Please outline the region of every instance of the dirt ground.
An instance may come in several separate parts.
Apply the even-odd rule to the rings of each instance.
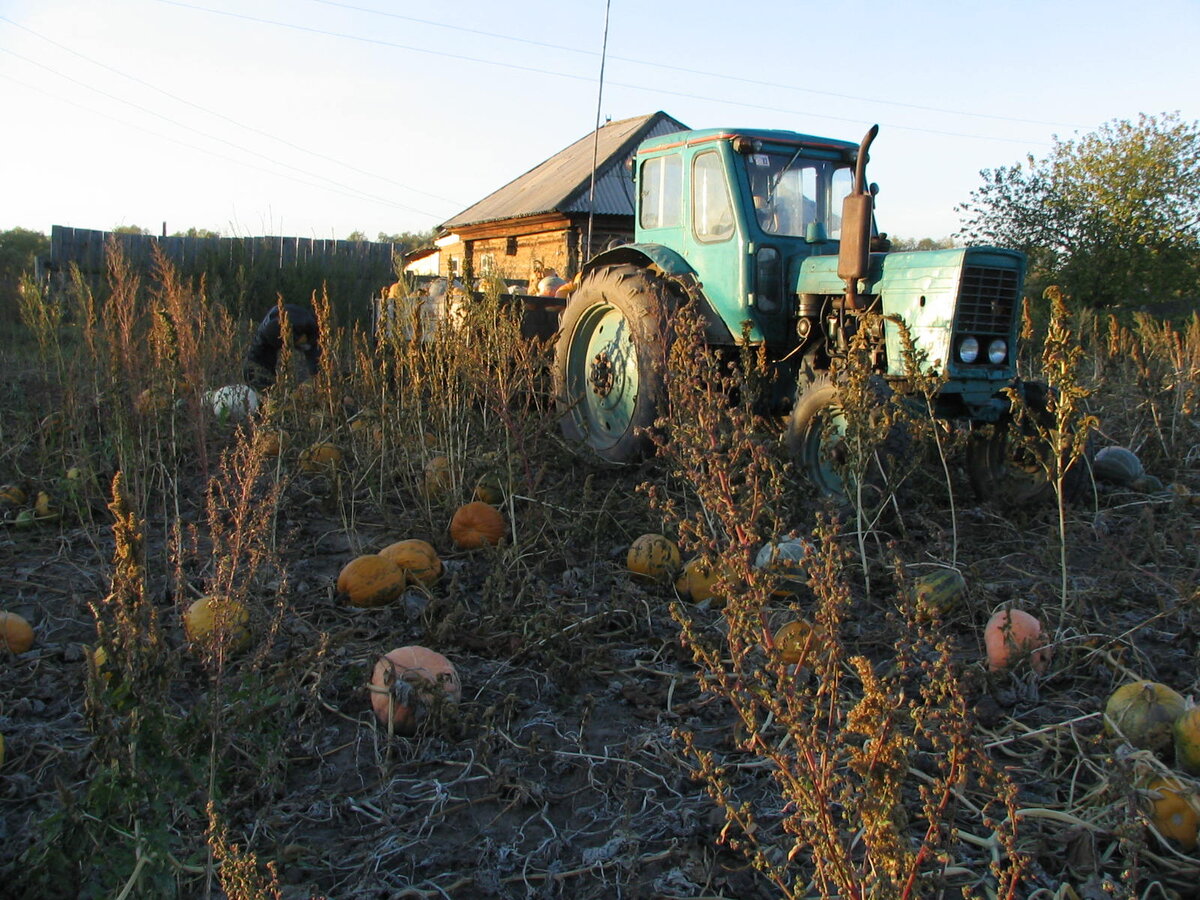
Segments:
[[[166,517],[147,520],[148,594],[164,625],[175,669],[168,700],[171,714],[207,734],[217,720],[233,729],[256,725],[253,739],[221,733],[222,811],[232,838],[262,866],[272,860],[286,898],[502,897],[768,898],[780,893],[721,840],[724,818],[695,779],[678,730],[689,730],[724,760],[744,791],[770,816],[780,803],[766,764],[737,747],[733,717],[722,701],[701,692],[669,611],[674,589],[635,581],[623,565],[630,541],[655,523],[635,485],[667,477],[653,462],[639,469],[595,470],[566,455],[511,501],[519,532],[554,511],[572,527],[542,535],[521,531],[520,550],[455,551],[446,532],[447,509],[424,507],[399,487],[381,504],[344,502],[360,488],[296,476],[281,498],[276,579],[286,579],[280,606],[268,577],[254,621],[272,634],[226,674],[263,673],[250,699],[221,684],[185,645],[179,613],[190,597],[173,593]],[[1133,789],[1122,781],[1129,754],[1104,737],[1100,711],[1110,691],[1136,674],[1200,697],[1200,507],[1180,493],[1140,494],[1101,485],[1093,500],[1072,510],[1069,521],[1071,618],[1056,636],[1055,662],[1045,677],[984,671],[981,632],[991,610],[1008,601],[1053,612],[1059,607],[1057,522],[1051,509],[1012,514],[973,503],[961,484],[954,531],[945,505],[927,499],[871,540],[892,540],[915,572],[956,555],[968,585],[967,599],[944,623],[956,643],[963,683],[989,754],[1020,786],[1020,844],[1031,858],[1021,897],[1200,896],[1200,858],[1145,832]],[[168,822],[173,853],[135,861],[146,842],[130,819],[87,830],[82,799],[96,773],[84,702],[95,623],[91,608],[111,590],[114,548],[111,519],[97,490],[56,523],[0,529],[0,606],[27,618],[37,630],[33,650],[0,660],[0,729],[8,745],[0,777],[0,896],[164,896],[222,896],[209,876],[205,829],[206,778],[181,759],[161,776],[166,810],[146,810],[143,821]],[[380,653],[410,643],[436,648],[454,662],[464,687],[462,704],[426,720],[416,738],[389,737],[371,713],[365,683]],[[336,575],[353,556],[405,537],[428,538],[443,555],[447,573],[435,587],[379,609],[350,609],[335,597]],[[857,651],[881,659],[890,644],[886,590],[867,594],[856,581],[849,636]],[[991,850],[965,839],[953,843],[943,895],[987,896]],[[53,889],[30,867],[51,864],[37,845],[66,821],[92,837],[91,853],[55,875]],[[199,479],[177,514],[184,524],[204,519]],[[1200,493],[1200,473],[1185,464],[1162,476]],[[721,611],[701,606],[693,615],[719,631]],[[797,522],[812,521],[814,502],[794,510]],[[209,703],[216,695],[229,707],[220,717]]]

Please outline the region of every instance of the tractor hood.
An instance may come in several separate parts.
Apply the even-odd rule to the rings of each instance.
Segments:
[[[934,369],[963,377],[1005,380],[1015,374],[1016,304],[1023,279],[1024,257],[1020,252],[990,247],[972,247],[930,251],[871,253],[868,276],[858,283],[864,307],[871,297],[878,298],[883,315],[900,318],[909,328],[912,338]],[[840,296],[845,285],[838,275],[838,256],[812,256],[798,261],[793,281],[797,295]],[[1006,341],[1010,352],[1003,364],[978,363],[968,367],[951,357],[951,347],[966,335],[974,336],[985,349],[996,338]],[[903,376],[903,355],[898,329],[890,326],[885,330],[889,375]]]

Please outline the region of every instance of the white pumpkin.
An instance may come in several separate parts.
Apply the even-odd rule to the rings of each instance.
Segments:
[[[243,420],[258,410],[260,402],[259,394],[252,388],[243,384],[232,384],[205,393],[205,401],[218,417],[232,421]]]

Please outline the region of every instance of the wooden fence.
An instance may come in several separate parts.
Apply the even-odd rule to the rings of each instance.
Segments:
[[[92,284],[102,284],[107,272],[106,252],[111,240],[116,242],[133,268],[144,275],[153,272],[155,247],[185,280],[205,276],[210,288],[217,290],[235,311],[256,314],[280,293],[290,302],[305,302],[315,290],[328,289],[337,309],[355,319],[370,316],[371,300],[384,286],[394,281],[393,254],[400,248],[390,243],[284,237],[164,237],[52,226],[50,255],[46,269],[50,277],[65,276],[74,266]]]

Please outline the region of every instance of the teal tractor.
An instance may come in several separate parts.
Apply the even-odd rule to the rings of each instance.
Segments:
[[[777,413],[787,416],[786,438],[799,468],[827,495],[844,491],[836,462],[839,429],[845,428],[834,360],[846,357],[850,339],[868,311],[883,314],[869,347],[873,374],[883,389],[903,394],[907,385],[898,320],[944,380],[932,404],[935,416],[967,422],[972,431],[966,463],[975,490],[986,499],[1001,492],[1018,501],[1043,493],[1048,479],[1011,438],[1012,404],[1003,388],[1015,386],[1036,415],[1045,415],[1046,389],[1017,379],[1016,346],[1025,258],[1018,252],[990,247],[892,253],[873,221],[875,186],[865,183],[865,166],[877,126],[859,144],[779,130],[715,129],[679,132],[646,140],[634,156],[636,242],[609,249],[588,261],[560,322],[555,364],[555,386],[563,433],[611,463],[633,462],[653,449],[648,430],[665,411],[666,343],[674,310],[693,303],[703,314],[708,345],[732,351],[747,340],[764,348],[773,370]]]

